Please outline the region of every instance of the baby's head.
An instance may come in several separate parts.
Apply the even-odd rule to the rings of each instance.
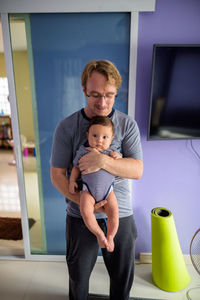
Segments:
[[[103,151],[109,148],[110,145],[114,136],[114,127],[113,123],[109,117],[97,116],[90,119],[90,121],[89,126],[87,131],[88,141],[90,147],[95,148],[100,151]]]

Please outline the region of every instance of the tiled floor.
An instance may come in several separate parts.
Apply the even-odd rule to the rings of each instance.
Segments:
[[[18,186],[17,177],[16,167],[8,164],[13,160],[14,156],[12,150],[8,150],[0,149],[0,217],[21,217],[20,206]],[[16,241],[10,240],[11,241],[5,240],[0,240],[0,256],[13,255],[23,255],[24,251],[23,240]]]
[[[0,261],[0,300],[31,300],[35,299],[40,300],[67,300],[68,288],[68,275],[65,262],[48,262],[14,261],[9,260],[5,261]],[[131,291],[131,296],[156,299],[177,300],[186,300],[186,292],[190,289],[196,287],[199,282],[200,284],[200,279],[198,275],[191,265],[188,265],[188,269],[191,276],[191,281],[187,287],[183,290],[178,292],[172,293],[162,291],[153,284],[151,274],[151,264],[136,264],[136,267],[134,284]],[[109,286],[109,279],[103,263],[96,263],[95,267],[92,274],[90,282],[90,292],[93,293],[108,294]],[[197,298],[192,297],[192,300],[200,300],[200,293],[196,291],[196,296],[199,295]]]
[[[13,150],[0,149],[0,217],[21,217],[19,195],[16,166],[10,165],[8,164],[14,159]],[[29,206],[29,217],[34,219],[36,222],[30,230],[30,236],[32,249],[41,249],[41,225],[39,217],[39,198],[36,202],[37,193],[37,175],[35,171],[36,170],[35,161],[33,161],[34,157],[30,157],[23,161],[26,171],[24,175],[26,186],[26,190],[29,198],[27,199]],[[23,240],[13,241],[15,240],[4,240],[0,239],[0,256],[23,255],[24,253],[24,249]],[[37,201],[38,205],[36,206]]]
[[[8,150],[0,149],[0,216],[19,217],[21,216],[20,209],[19,193],[18,188],[17,176],[16,167],[8,164],[13,160],[13,152],[12,150]]]

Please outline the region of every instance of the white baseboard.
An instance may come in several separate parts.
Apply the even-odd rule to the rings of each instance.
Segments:
[[[152,253],[140,253],[139,262],[143,264],[151,264],[152,262]],[[191,264],[191,262],[190,255],[185,255],[187,254],[183,255],[185,263],[189,265]]]

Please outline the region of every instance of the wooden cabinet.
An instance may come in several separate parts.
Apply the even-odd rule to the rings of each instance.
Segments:
[[[10,116],[6,115],[0,115],[0,148],[10,148],[9,140],[12,140],[12,133],[11,124],[11,120]]]

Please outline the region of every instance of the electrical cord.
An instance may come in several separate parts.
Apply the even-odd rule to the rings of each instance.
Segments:
[[[199,292],[198,293],[198,297],[199,297],[200,287],[200,286],[196,286],[198,287],[191,288],[186,292],[186,296],[188,300],[193,300],[197,299],[196,300],[200,298],[197,298],[196,297],[197,293],[196,293],[192,295],[191,294],[192,293],[195,291]],[[190,296],[189,294],[190,293]]]

